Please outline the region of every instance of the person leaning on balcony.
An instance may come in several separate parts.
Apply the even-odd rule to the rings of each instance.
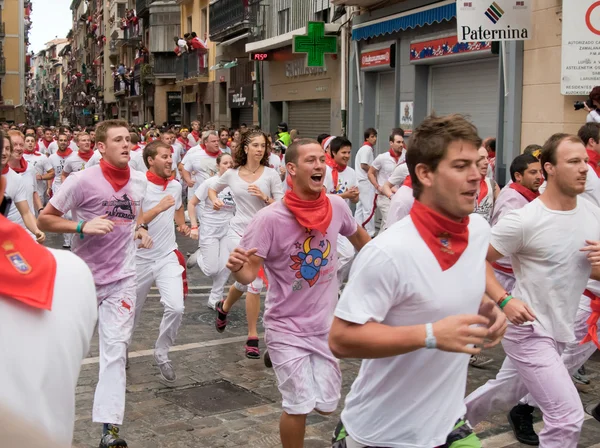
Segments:
[[[187,44],[186,40],[180,37],[176,36],[174,37],[174,41],[176,44],[174,51],[178,57],[185,52],[187,52]]]
[[[188,43],[189,48],[192,50],[206,50],[207,48],[206,42],[204,42],[199,38],[195,32],[191,32],[189,36]]]

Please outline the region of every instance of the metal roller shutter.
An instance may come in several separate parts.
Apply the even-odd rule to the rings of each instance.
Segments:
[[[243,123],[247,124],[248,128],[249,127],[253,126],[254,116],[253,111],[254,111],[253,107],[249,107],[247,108],[240,108],[239,111],[239,126]]]
[[[294,129],[298,130],[301,137],[316,138],[319,134],[331,132],[331,103],[328,99],[326,100],[294,101],[289,102],[288,111],[288,126],[290,130]]]
[[[499,76],[498,59],[494,58],[461,64],[431,67],[430,111],[440,115],[455,113],[466,114],[478,129],[481,138],[496,137],[497,129]]]
[[[377,123],[378,139],[376,147],[377,155],[389,150],[389,136],[393,128],[397,126],[394,119],[395,109],[397,103],[395,95],[395,74],[393,71],[379,74],[378,78],[377,99]]]

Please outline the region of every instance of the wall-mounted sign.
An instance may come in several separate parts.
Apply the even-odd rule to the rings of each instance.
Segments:
[[[459,42],[457,36],[451,36],[449,37],[436,39],[415,43],[411,43],[410,48],[410,61],[414,62],[454,55],[483,51],[491,51],[491,42]]]
[[[253,84],[249,84],[241,87],[237,89],[229,89],[229,108],[244,108],[253,106]]]
[[[362,70],[369,71],[385,70],[395,67],[395,44],[393,44],[386,48],[376,50],[361,52],[360,66]]]
[[[263,53],[250,53],[250,60],[255,61],[264,61],[271,60],[272,58],[269,53],[265,52],[261,52]]]
[[[325,54],[337,54],[337,36],[325,36],[325,22],[307,22],[307,35],[297,35],[293,37],[293,53],[307,53],[307,67],[324,67]]]
[[[291,78],[304,76],[317,75],[325,73],[327,71],[327,67],[325,65],[321,67],[307,67],[302,59],[297,59],[286,63],[285,68],[285,73],[286,77]]]
[[[457,0],[456,4],[457,12],[457,27],[458,41],[463,42],[494,41],[521,40],[527,40],[531,38],[532,30],[532,20],[531,16],[532,0]],[[579,3],[579,1],[569,3]]]
[[[563,18],[562,41],[562,58],[561,91],[562,95],[588,95],[595,86],[600,85],[600,1],[592,0],[579,0],[575,2],[569,2],[568,8],[565,2],[562,12]]]
[[[413,124],[413,118],[414,102],[400,102],[400,126],[404,131],[408,132],[412,132]]]

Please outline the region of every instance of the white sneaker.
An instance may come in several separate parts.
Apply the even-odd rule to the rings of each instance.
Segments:
[[[200,249],[198,248],[188,259],[186,265],[188,269],[191,269],[200,265],[198,263],[198,258],[200,254]]]
[[[155,355],[154,357],[158,367],[160,373],[163,380],[167,382],[175,382],[177,378],[176,374],[172,366],[171,361],[159,362]]]

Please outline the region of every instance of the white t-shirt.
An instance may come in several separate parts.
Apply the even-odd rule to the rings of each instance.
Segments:
[[[572,342],[575,338],[573,331],[575,318],[579,302],[591,272],[591,266],[584,253],[579,250],[586,245],[585,240],[598,240],[600,236],[600,209],[585,199],[577,197],[577,205],[575,209],[568,211],[549,210],[539,198],[521,208],[505,215],[492,229],[491,245],[503,255],[510,256],[516,280],[513,295],[528,304],[537,316],[533,325],[540,325],[558,342]]]
[[[24,179],[18,174],[16,172],[9,168],[7,174],[5,175],[6,179],[6,186],[5,195],[11,198],[13,202],[8,212],[7,219],[25,228],[25,224],[19,211],[16,206],[16,203],[28,201],[27,190]]]
[[[86,168],[87,162],[79,156],[78,152],[70,155],[65,162],[63,169],[64,172],[68,174],[81,171]]]
[[[97,318],[97,304],[94,282],[89,268],[80,258],[68,251],[50,249],[57,262],[53,300],[51,311],[34,310],[13,299],[0,296],[0,350],[5,368],[0,369],[0,403],[14,413],[47,433],[63,446],[70,446],[72,442],[75,416],[75,392],[82,362],[88,353]]]
[[[404,162],[400,162],[394,169],[391,174],[387,180],[394,186],[401,185],[409,174],[408,165]]]
[[[223,153],[227,154],[231,154],[231,150],[229,146],[225,145],[225,147],[221,147],[219,144],[219,150]]]
[[[148,211],[157,206],[164,196],[171,195],[175,200],[175,205],[157,215],[148,225],[149,229],[148,232],[153,242],[153,247],[150,249],[138,249],[136,255],[138,260],[155,261],[160,260],[172,252],[177,249],[175,229],[174,221],[175,211],[182,207],[182,188],[180,183],[175,180],[171,180],[167,186],[166,190],[152,182],[148,182],[145,194],[142,201],[142,210]]]
[[[486,221],[491,222],[493,212],[494,208],[495,198],[494,199],[495,191],[495,187],[496,183],[491,180],[492,179],[486,177],[484,180],[487,186],[487,192],[485,196],[479,202],[479,196],[480,192],[479,190],[476,199],[474,212],[484,217]]]
[[[400,162],[397,163],[395,159],[390,155],[389,151],[377,156],[374,160],[372,164],[374,169],[378,170],[377,177],[377,182],[381,187],[386,183],[392,174],[392,173],[399,164]],[[405,162],[403,165],[406,166]]]
[[[135,151],[130,153],[130,157],[129,166],[133,169],[142,173],[146,173],[148,170],[143,160],[143,151]],[[174,163],[173,165],[174,169],[176,166]]]
[[[41,139],[39,141],[38,139],[38,144],[39,152],[44,155],[48,156],[51,154],[50,149],[50,145],[51,145],[56,142],[53,140],[50,142],[45,141],[47,140]]]
[[[257,212],[266,206],[265,202],[260,198],[249,193],[248,188],[251,184],[244,180],[239,175],[239,168],[228,170],[218,179],[214,186],[214,190],[218,193],[229,187],[235,200],[236,206],[236,212],[230,223],[230,228],[235,231],[238,235],[243,236],[247,226]],[[278,201],[283,198],[283,193],[282,184],[279,176],[275,170],[265,167],[261,176],[252,184],[257,186],[265,195]]]
[[[402,185],[392,197],[391,200],[386,223],[384,223],[384,228],[388,228],[397,222],[408,216],[414,203],[414,193],[412,188],[405,185]]]
[[[269,157],[269,167],[275,169],[278,174],[282,163],[282,161],[280,157],[275,154],[270,154]]]
[[[86,169],[99,164],[102,157],[101,153],[96,149],[95,151],[94,149],[94,153],[90,159],[86,164],[85,167]]]
[[[588,165],[588,170],[585,191],[580,196],[588,200],[600,208],[600,180],[592,167]],[[588,279],[587,289],[595,295],[600,297],[600,282],[596,280]],[[591,313],[590,298],[582,294],[579,307]]]
[[[200,184],[217,173],[217,166],[216,161],[217,157],[213,157],[207,154],[206,151],[200,148],[197,152],[185,158],[184,169],[190,173],[195,181],[193,189],[197,188]]]
[[[364,247],[354,261],[349,280],[336,309],[335,316],[346,321],[358,324],[377,322],[393,327],[419,325],[438,321],[449,316],[464,314],[477,314],[485,290],[486,278],[486,258],[490,232],[488,224],[480,216],[471,215],[469,226],[469,244],[457,262],[444,272],[433,254],[419,234],[410,217],[395,224]],[[360,371],[347,397],[341,418],[350,436],[359,443],[371,446],[402,448],[428,448],[443,445],[458,419],[466,414],[464,399],[466,387],[469,355],[424,349],[420,349],[409,353],[388,358],[363,360]]]
[[[234,216],[236,208],[234,199],[231,191],[228,187],[218,193],[218,197],[224,204],[220,210],[214,210],[212,201],[208,197],[208,189],[216,189],[215,185],[219,179],[216,175],[202,182],[195,192],[195,196],[200,200],[200,206],[201,210],[200,217],[201,222],[200,226],[207,226],[212,228],[225,226],[229,228],[229,223]]]
[[[47,156],[43,155],[30,154],[24,153],[23,156],[28,163],[33,166],[36,172],[36,176],[45,174],[53,168]],[[36,180],[36,190],[42,201],[45,195],[47,188],[47,180]]]
[[[333,182],[332,170],[328,165],[326,173],[324,184],[327,193],[340,195],[346,192],[350,188],[358,186],[355,170],[348,165],[344,171],[338,173],[338,183],[334,187]],[[346,203],[350,206],[351,203],[349,199],[345,199]]]
[[[28,164],[27,169],[22,173],[16,173],[21,177],[24,186],[26,190],[27,200],[30,211],[35,215],[35,211],[34,207],[33,196],[34,191],[36,191],[36,175],[37,173],[33,165]]]
[[[355,158],[355,169],[358,182],[364,181],[368,181],[368,177],[367,172],[361,168],[361,164],[372,165],[374,158],[374,152],[373,148],[369,145],[363,145],[358,151]]]
[[[49,160],[54,170],[54,176],[55,174],[54,180],[52,184],[52,188],[53,194],[56,194],[59,190],[62,183],[61,176],[63,170],[67,160],[70,157],[60,157],[58,154],[54,153],[49,156]]]

